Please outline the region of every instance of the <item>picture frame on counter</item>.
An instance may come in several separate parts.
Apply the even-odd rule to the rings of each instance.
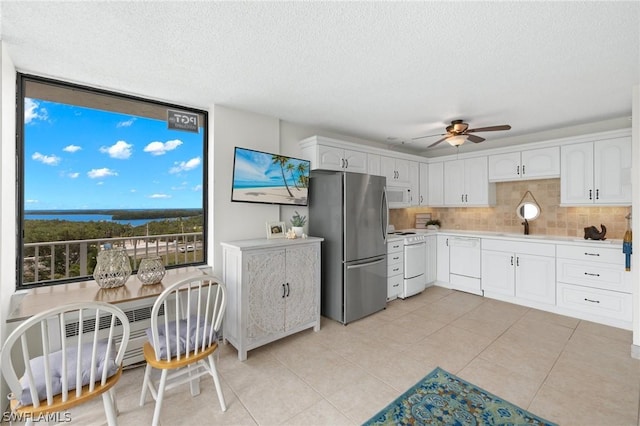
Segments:
[[[285,222],[281,221],[267,221],[266,223],[267,239],[284,238],[286,231]]]

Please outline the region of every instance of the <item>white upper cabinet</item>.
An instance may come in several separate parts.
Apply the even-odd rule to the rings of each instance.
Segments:
[[[427,193],[426,204],[429,206],[444,206],[444,166],[443,162],[437,162],[428,164]],[[423,192],[421,186],[421,193]]]
[[[389,157],[385,156],[381,156],[380,160],[381,170],[381,175],[386,176],[388,186],[394,186],[404,185],[408,186],[410,183],[410,176],[409,165],[410,161],[398,158]]]
[[[367,153],[367,173],[371,175],[382,176],[380,162],[380,155],[376,154]]]
[[[488,180],[488,172],[487,157],[477,157],[463,160],[457,160],[444,162],[444,201],[445,205],[463,206],[483,206],[495,204],[495,184],[490,184]]]
[[[561,152],[562,165],[561,170],[561,205],[591,205],[595,204],[622,205],[631,205],[631,137],[626,137],[561,146]]]
[[[489,165],[489,181],[510,181],[524,179],[532,179],[555,178],[560,176],[560,147],[549,147],[502,154],[491,155],[488,157]]]
[[[410,199],[410,206],[420,206],[420,166],[418,162],[413,161],[409,161],[409,177]]]
[[[368,173],[368,164],[367,153],[353,150],[344,149],[328,145],[318,143],[302,148],[304,158],[311,160],[311,169],[335,170],[338,171],[346,171],[360,173]]]
[[[419,205],[423,206],[428,205],[428,189],[429,181],[428,177],[429,177],[428,171],[429,165],[426,163],[419,163]]]

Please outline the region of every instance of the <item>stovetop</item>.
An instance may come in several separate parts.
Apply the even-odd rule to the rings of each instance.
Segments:
[[[415,232],[405,232],[399,231],[397,232],[388,232],[389,235],[414,235],[417,233]]]

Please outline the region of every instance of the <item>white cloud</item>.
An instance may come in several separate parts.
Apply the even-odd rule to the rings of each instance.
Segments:
[[[108,177],[109,176],[118,176],[117,172],[114,171],[108,168],[102,168],[98,169],[94,169],[90,170],[87,174],[88,177],[92,179]]]
[[[185,162],[174,162],[175,166],[170,169],[169,173],[175,174],[184,171],[189,171],[194,169],[199,166],[201,162],[200,157],[196,157]]]
[[[80,146],[75,145],[71,144],[73,145],[69,145],[63,148],[63,151],[71,153],[74,153],[82,149]]]
[[[79,177],[80,173],[76,172],[70,172],[72,173],[68,173],[68,177],[74,179]]]
[[[130,191],[131,193],[135,193],[138,191],[135,189],[131,189]]]
[[[177,140],[171,140],[164,143],[163,142],[155,141],[150,143],[144,148],[144,152],[148,152],[152,155],[156,156],[163,155],[169,151],[172,151],[184,143],[180,140],[176,139]]]
[[[101,147],[100,150],[101,153],[107,153],[111,158],[120,159],[127,159],[133,154],[131,149],[133,145],[121,140],[117,142],[113,145],[109,147]]]
[[[44,164],[49,165],[56,165],[60,163],[61,159],[61,158],[54,155],[44,155],[38,152],[35,152],[32,156],[31,158]]]
[[[30,98],[25,98],[25,103],[24,118],[25,124],[30,124],[32,121],[39,120],[45,121],[48,120],[48,113],[46,109],[39,107],[39,103]]]
[[[201,185],[197,185],[192,188],[193,191],[201,191],[203,188],[203,186]]]
[[[25,200],[25,203],[30,204],[35,204],[39,203],[39,200],[35,199],[29,199]]]
[[[133,117],[128,120],[122,121],[117,123],[116,127],[118,128],[125,127],[129,127],[133,124],[136,119],[136,118]]]
[[[155,199],[164,199],[171,198],[171,196],[166,194],[153,194],[147,197]]]

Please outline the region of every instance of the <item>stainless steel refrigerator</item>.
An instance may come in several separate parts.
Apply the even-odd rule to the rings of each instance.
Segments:
[[[346,324],[381,310],[386,306],[387,288],[387,268],[386,231],[388,223],[388,205],[386,195],[386,177],[344,172],[333,172],[314,170],[310,175],[309,198],[309,234],[325,238],[322,247],[322,282],[321,311],[322,315]]]

